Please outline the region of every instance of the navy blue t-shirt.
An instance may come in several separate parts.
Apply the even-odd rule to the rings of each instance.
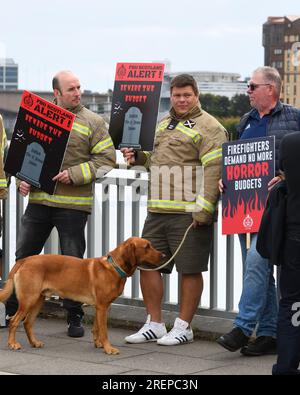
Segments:
[[[267,129],[267,125],[269,121],[270,117],[270,114],[264,115],[261,119],[257,110],[255,110],[250,116],[249,118],[246,126],[240,137],[240,139],[249,139],[253,138],[266,137]]]

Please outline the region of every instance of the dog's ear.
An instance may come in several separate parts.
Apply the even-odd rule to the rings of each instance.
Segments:
[[[135,241],[131,238],[121,244],[117,249],[118,249],[119,257],[122,258],[123,262],[125,266],[124,268],[129,275],[133,273],[136,268],[137,264],[138,264],[136,254],[136,246]]]
[[[135,269],[138,263],[137,261],[136,252],[136,245],[134,241],[132,241],[134,240],[130,241],[129,247],[130,259],[131,269]]]

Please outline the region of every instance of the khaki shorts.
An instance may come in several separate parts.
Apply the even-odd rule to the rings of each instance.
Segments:
[[[150,241],[155,248],[164,253],[167,257],[165,261],[173,255],[181,241],[186,230],[193,220],[191,214],[165,214],[148,212],[143,231],[142,237]],[[213,230],[213,225],[203,225],[196,228],[191,228],[180,250],[173,261],[167,266],[160,271],[164,273],[171,273],[175,263],[177,272],[184,274],[200,273],[208,270],[208,262],[212,244]]]

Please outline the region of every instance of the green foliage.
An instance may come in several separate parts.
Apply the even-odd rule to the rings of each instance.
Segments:
[[[200,94],[200,100],[202,108],[209,113],[214,116],[219,117],[240,117],[244,114],[250,110],[250,106],[248,96],[243,94],[238,94],[234,96],[230,99],[226,96],[215,95],[209,94]]]
[[[250,111],[251,107],[249,103],[249,99],[247,95],[242,94],[238,94],[234,96],[233,96],[230,102],[230,111],[229,111],[231,116],[236,116],[240,117],[244,114]]]
[[[236,128],[240,120],[241,116],[248,112],[251,109],[248,96],[243,94],[238,94],[234,96],[230,99],[226,96],[215,95],[209,94],[200,94],[200,101],[202,108],[210,114],[216,117],[223,126],[225,127],[229,134],[230,140],[237,140],[237,132]]]
[[[224,127],[228,132],[229,134],[229,139],[232,140],[236,140],[237,138],[237,130],[236,128],[239,123],[240,119],[240,117],[216,117],[217,119]]]
[[[230,110],[230,101],[228,97],[224,96],[218,96],[210,94],[203,94],[205,95],[200,95],[200,101],[203,109],[209,113],[214,116],[225,117],[229,114]]]

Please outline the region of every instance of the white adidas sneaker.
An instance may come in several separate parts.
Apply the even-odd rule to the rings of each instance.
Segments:
[[[151,316],[149,315],[148,314],[146,323],[143,326],[139,331],[133,334],[126,337],[125,336],[125,341],[129,343],[134,343],[139,344],[137,343],[153,342],[167,334],[167,331],[164,323],[158,323],[151,321]]]
[[[174,325],[171,331],[159,339],[157,340],[157,344],[166,346],[177,345],[192,342],[193,340],[193,332],[190,326],[189,327],[189,323],[179,318],[176,318]]]

